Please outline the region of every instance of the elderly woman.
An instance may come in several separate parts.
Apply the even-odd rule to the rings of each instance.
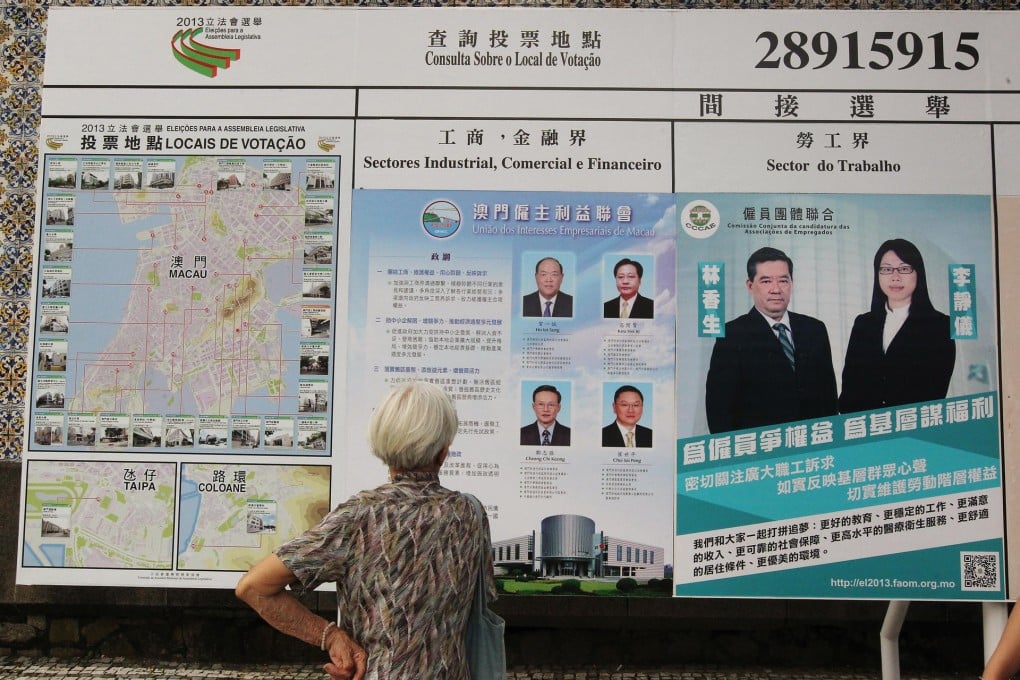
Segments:
[[[235,593],[276,629],[328,651],[330,661],[324,667],[333,679],[405,680],[427,678],[468,680],[464,639],[482,555],[486,555],[488,601],[495,599],[496,591],[491,569],[491,551],[487,517],[477,512],[467,496],[440,486],[438,474],[457,431],[457,416],[450,398],[437,386],[416,382],[396,387],[376,408],[369,423],[370,450],[389,467],[390,482],[372,490],[360,492],[331,511],[319,525],[282,546],[251,568],[238,584]],[[286,587],[295,585],[307,592],[326,582],[337,582],[338,622],[327,621],[310,611]]]
[[[855,319],[847,349],[842,378],[842,389],[839,399],[840,411],[846,413],[943,398],[947,393],[955,361],[955,342],[951,339],[949,317],[935,309],[929,297],[924,261],[916,245],[904,239],[893,239],[882,243],[874,258],[874,280],[871,310]]]

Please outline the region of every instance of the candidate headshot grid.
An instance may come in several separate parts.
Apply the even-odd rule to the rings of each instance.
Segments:
[[[235,2],[208,0],[61,0],[40,3],[33,0],[0,0],[0,460],[21,460],[26,388],[28,331],[31,320],[30,297],[32,277],[38,130],[41,112],[41,94],[47,9],[52,6],[371,6],[376,7],[487,6],[672,9],[883,9],[1020,10],[1020,0],[252,0]]]

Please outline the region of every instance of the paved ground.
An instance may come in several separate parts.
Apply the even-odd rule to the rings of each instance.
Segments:
[[[327,676],[318,665],[265,665],[203,664],[168,662],[148,663],[119,660],[88,660],[0,658],[0,680],[112,680],[122,678],[130,680],[295,680],[321,680]],[[519,668],[510,670],[507,680],[881,680],[879,671],[858,671],[834,669],[800,670],[776,669],[750,669],[698,666],[693,667],[648,669],[630,668],[606,669],[581,669]],[[921,674],[904,672],[900,680],[977,680],[977,674]]]

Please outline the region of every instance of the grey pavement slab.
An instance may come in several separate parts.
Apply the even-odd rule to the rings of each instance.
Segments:
[[[110,680],[123,678],[133,680],[319,680],[327,677],[319,664],[300,664],[248,665],[163,661],[141,661],[118,659],[74,659],[10,657],[0,659],[0,680]],[[687,666],[664,668],[632,668],[626,667],[604,668],[511,668],[507,680],[881,680],[880,670],[747,668],[732,668],[712,666]],[[977,680],[977,672],[971,674],[903,672],[900,680]]]

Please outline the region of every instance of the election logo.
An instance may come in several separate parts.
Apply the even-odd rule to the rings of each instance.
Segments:
[[[720,221],[718,209],[711,203],[703,200],[697,200],[688,203],[680,212],[683,229],[692,238],[703,239],[710,237],[717,231]]]
[[[458,230],[461,224],[462,217],[459,208],[451,202],[444,200],[439,200],[431,203],[425,208],[422,214],[422,228],[430,235],[436,238],[447,238],[453,236]]]
[[[341,138],[337,137],[319,137],[317,143],[318,148],[325,152],[329,153],[335,149]]]
[[[240,60],[240,49],[230,49],[217,47],[197,41],[198,36],[206,30],[202,27],[177,31],[170,42],[174,56],[179,63],[195,72],[210,78],[216,77],[219,69],[230,68],[231,62]]]
[[[69,137],[66,135],[48,135],[45,139],[46,146],[52,150],[56,151],[61,149],[68,141]]]

